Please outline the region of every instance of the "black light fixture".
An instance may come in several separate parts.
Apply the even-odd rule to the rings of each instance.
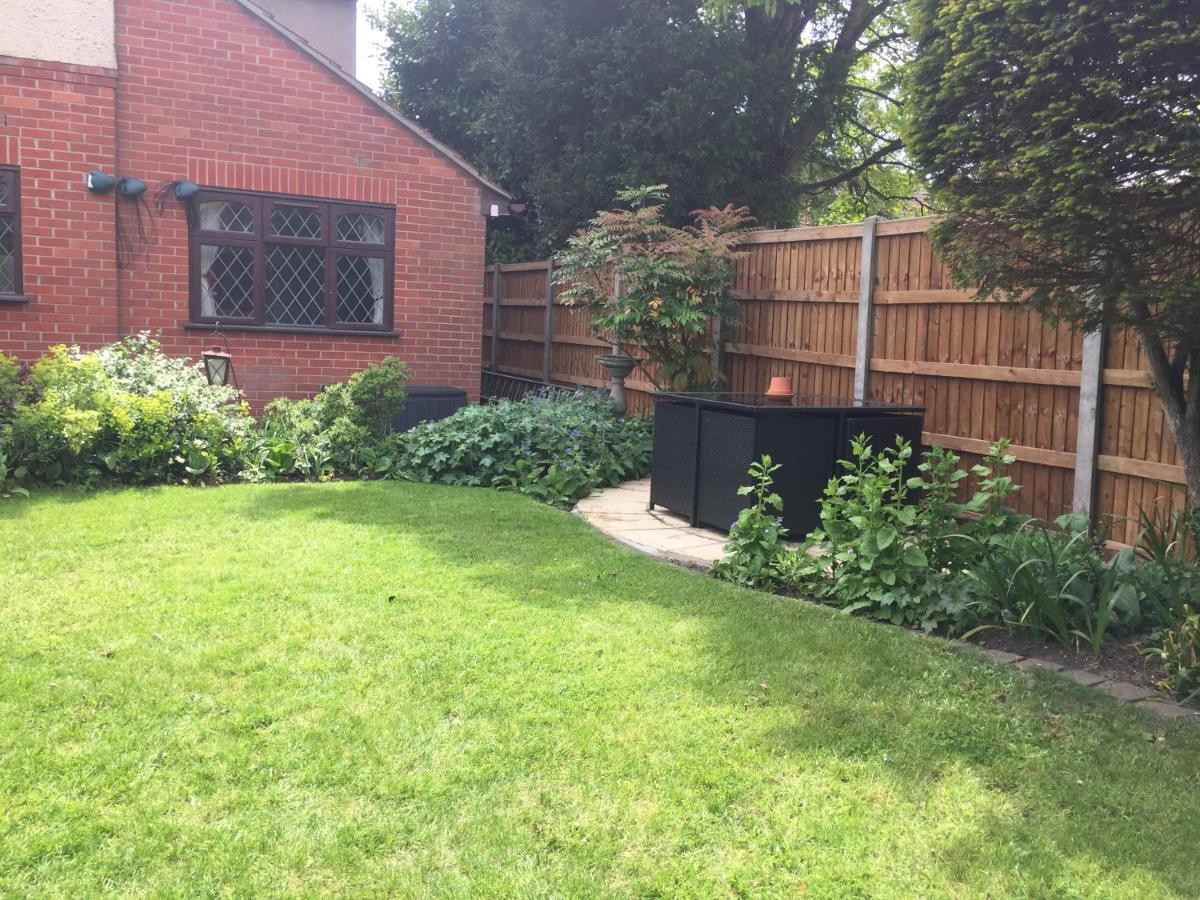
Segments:
[[[228,385],[232,370],[232,355],[223,351],[218,347],[202,352],[202,359],[206,377],[210,385]]]

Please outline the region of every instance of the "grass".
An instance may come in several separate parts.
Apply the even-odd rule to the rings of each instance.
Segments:
[[[576,896],[1059,897],[1200,896],[1199,728],[1161,722],[1045,673],[1029,676],[948,652],[943,643],[681,572],[611,544],[570,515],[492,491],[395,484],[337,484],[50,494],[0,507],[0,895],[225,895]]]

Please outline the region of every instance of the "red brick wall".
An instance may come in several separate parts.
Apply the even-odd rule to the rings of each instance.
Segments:
[[[114,198],[89,195],[82,184],[91,167],[147,181],[149,200],[162,182],[185,178],[207,186],[396,205],[395,336],[342,336],[228,331],[238,381],[256,408],[277,395],[305,396],[387,355],[406,361],[414,382],[449,384],[478,393],[484,227],[479,184],[279,34],[230,0],[117,0],[118,78],[114,115],[114,79],[35,66],[0,68],[0,110],[16,123],[0,131],[0,149],[23,167],[26,284],[32,300],[22,308],[0,308],[0,350],[33,357],[51,342],[75,341],[88,346],[141,330],[157,332],[169,353],[195,357],[214,341],[207,331],[188,329],[187,227],[182,207],[176,202],[149,216],[151,237],[130,267],[115,268]]]
[[[115,139],[114,118],[115,73],[111,70],[0,57],[0,164],[20,167],[21,211],[25,304],[0,303],[0,350],[27,361],[36,358],[52,343],[76,343],[93,347],[116,337],[116,278],[113,198],[93,195],[85,191],[85,174],[93,168],[113,172]]]
[[[478,184],[269,27],[229,0],[121,0],[117,5],[117,38],[120,85],[118,100],[118,157],[122,173],[142,178],[154,188],[163,181],[187,178],[206,186],[291,193],[326,198],[393,203],[397,207],[394,322],[398,337],[322,337],[274,333],[229,333],[239,379],[255,406],[282,393],[303,396],[389,354],[408,362],[414,381],[450,384],[477,394],[479,381],[477,338],[480,328],[484,231]],[[155,221],[156,237],[144,258],[120,274],[128,328],[161,331],[169,352],[194,355],[212,341],[203,333],[182,328],[187,316],[187,234],[182,208],[174,204]]]

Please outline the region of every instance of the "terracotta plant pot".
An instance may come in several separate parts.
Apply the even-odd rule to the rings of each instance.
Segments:
[[[789,376],[773,376],[771,380],[765,395],[768,399],[783,402],[791,400],[794,396],[791,380]]]

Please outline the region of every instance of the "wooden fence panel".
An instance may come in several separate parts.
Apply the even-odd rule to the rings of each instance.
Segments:
[[[869,293],[869,352],[863,370],[871,399],[926,406],[925,444],[943,444],[974,464],[995,440],[1008,436],[1018,461],[1011,474],[1022,486],[1020,509],[1049,521],[1073,509],[1084,338],[1066,325],[1051,325],[1029,308],[1005,302],[975,301],[973,292],[956,288],[927,236],[933,218],[878,222],[867,235],[875,270]],[[864,226],[857,224],[756,232],[747,237],[732,290],[739,314],[722,332],[723,368],[728,390],[762,393],[773,375],[790,375],[796,391],[846,397],[854,395]],[[1094,516],[1118,542],[1135,542],[1137,509],[1157,504],[1183,505],[1182,471],[1135,336],[1119,329],[1107,336],[1096,416],[1098,421]],[[485,274],[483,360],[491,363],[494,277],[500,277],[498,370],[540,379],[549,361],[553,382],[603,388],[605,375],[595,360],[609,345],[592,333],[590,313],[556,302],[547,324],[546,262],[499,266]],[[632,410],[649,410],[652,384],[640,370],[628,382]],[[544,349],[548,324],[554,337],[548,358]]]

